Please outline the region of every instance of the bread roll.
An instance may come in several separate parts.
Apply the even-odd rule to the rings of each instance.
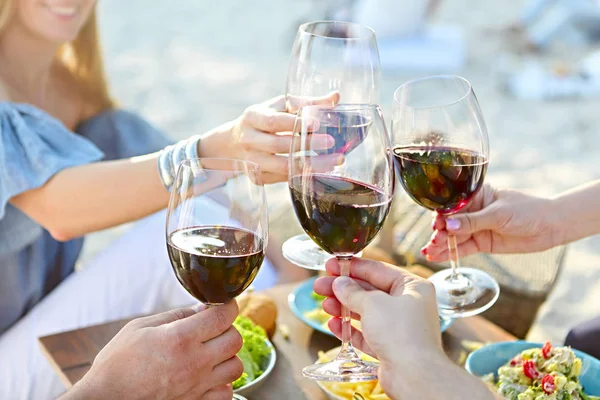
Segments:
[[[256,324],[262,327],[266,332],[269,338],[272,338],[276,330],[277,307],[274,301],[266,295],[250,291],[239,297],[237,301],[241,315],[251,319]]]

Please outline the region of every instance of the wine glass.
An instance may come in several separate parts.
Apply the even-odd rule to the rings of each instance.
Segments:
[[[394,95],[392,126],[392,140],[395,162],[400,182],[407,193],[416,203],[443,216],[449,216],[468,206],[471,200],[482,187],[489,159],[489,148],[487,128],[477,99],[470,83],[465,78],[449,75],[440,75],[409,81],[398,88]],[[495,279],[481,270],[470,268],[460,268],[456,236],[450,234],[448,238],[451,268],[436,273],[430,279],[435,285],[439,312],[442,317],[467,317],[481,313],[493,305],[499,296],[499,286]]]
[[[318,21],[304,24],[300,26],[293,46],[291,59],[289,64],[286,87],[286,95],[287,111],[295,113],[312,98],[324,98],[334,92],[339,92],[339,104],[352,103],[377,104],[380,79],[380,62],[375,33],[371,28],[350,22],[332,21]],[[289,238],[282,247],[283,255],[292,263],[308,269],[323,269],[330,256],[317,246],[305,234]]]
[[[294,210],[301,225],[310,238],[328,254],[336,257],[340,263],[341,275],[348,276],[352,258],[366,247],[375,237],[381,228],[389,212],[394,188],[394,169],[388,134],[380,108],[375,105],[346,104],[331,107],[317,106],[303,107],[297,115],[292,144],[294,150],[290,156],[289,186]],[[342,346],[339,355],[332,361],[303,368],[303,375],[311,379],[322,381],[355,382],[377,379],[378,364],[362,361],[351,344],[350,312],[342,308]],[[343,138],[345,151],[333,152],[323,148],[324,138],[330,137],[332,133]],[[331,126],[337,127],[333,132]]]
[[[168,208],[166,226],[166,238],[169,257],[177,279],[190,294],[201,302],[209,306],[223,304],[240,295],[254,280],[264,259],[268,238],[268,225],[267,206],[259,165],[247,161],[212,158],[186,159],[179,167],[173,187]]]

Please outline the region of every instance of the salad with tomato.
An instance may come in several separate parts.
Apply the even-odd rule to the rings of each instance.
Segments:
[[[582,362],[569,347],[553,347],[550,342],[546,342],[542,348],[534,348],[523,351],[498,370],[498,378],[496,382],[493,373],[483,378],[488,382],[494,385],[494,389],[506,400],[600,400],[599,397],[586,395],[579,381],[582,366]]]

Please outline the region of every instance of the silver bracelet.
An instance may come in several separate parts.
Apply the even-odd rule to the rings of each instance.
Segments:
[[[198,149],[201,136],[197,135],[164,148],[160,153],[158,159],[158,163],[159,175],[162,183],[166,190],[170,192],[172,189],[179,166],[184,160],[199,158]]]

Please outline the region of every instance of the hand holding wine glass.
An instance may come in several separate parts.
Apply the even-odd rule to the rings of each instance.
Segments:
[[[329,260],[326,267],[331,276],[318,278],[314,285],[315,292],[328,298],[323,301],[323,310],[335,317],[329,321],[329,327],[337,336],[341,336],[341,303],[353,312],[352,317],[361,320],[361,330],[353,329],[353,343],[360,349],[377,358],[381,362],[379,380],[384,392],[392,399],[482,399],[495,398],[480,378],[471,375],[450,360],[443,351],[439,328],[434,289],[431,283],[400,268],[377,261],[362,259],[354,259],[350,268],[350,276],[354,279],[340,278],[340,266],[336,260]]]
[[[301,149],[291,154],[289,184],[294,209],[301,225],[310,238],[324,250],[339,260],[342,276],[348,276],[350,263],[354,255],[363,250],[375,237],[381,228],[388,214],[394,189],[394,172],[388,135],[381,111],[378,106],[361,104],[353,105],[349,104],[332,107],[313,106],[301,108],[298,115],[292,143]],[[378,366],[361,360],[352,347],[349,313],[343,308],[342,335],[342,348],[338,357],[330,362],[306,367],[303,371],[304,376],[315,380],[342,381],[364,381],[376,379]],[[349,144],[344,153],[324,151],[318,148],[313,149],[313,135],[318,134],[326,135],[332,126],[336,126],[336,135],[341,136],[343,142]]]
[[[539,197],[514,190],[497,189],[485,184],[467,207],[447,219],[441,215],[437,215],[434,220],[434,234],[430,242],[424,247],[423,252],[430,261],[444,261],[449,259],[448,244],[448,236],[452,233],[456,238],[459,254],[465,256],[481,252],[492,253],[525,253],[545,250],[562,243],[557,239],[562,236],[560,232],[561,222],[557,215],[552,199]]]
[[[243,374],[243,364],[236,355],[242,345],[242,337],[232,325],[238,313],[236,301],[207,310],[202,305],[174,310],[155,315],[135,319],[123,327],[97,355],[90,370],[62,399],[131,399],[154,398],[172,399],[186,397],[209,399],[231,399],[233,393],[230,383]]]

